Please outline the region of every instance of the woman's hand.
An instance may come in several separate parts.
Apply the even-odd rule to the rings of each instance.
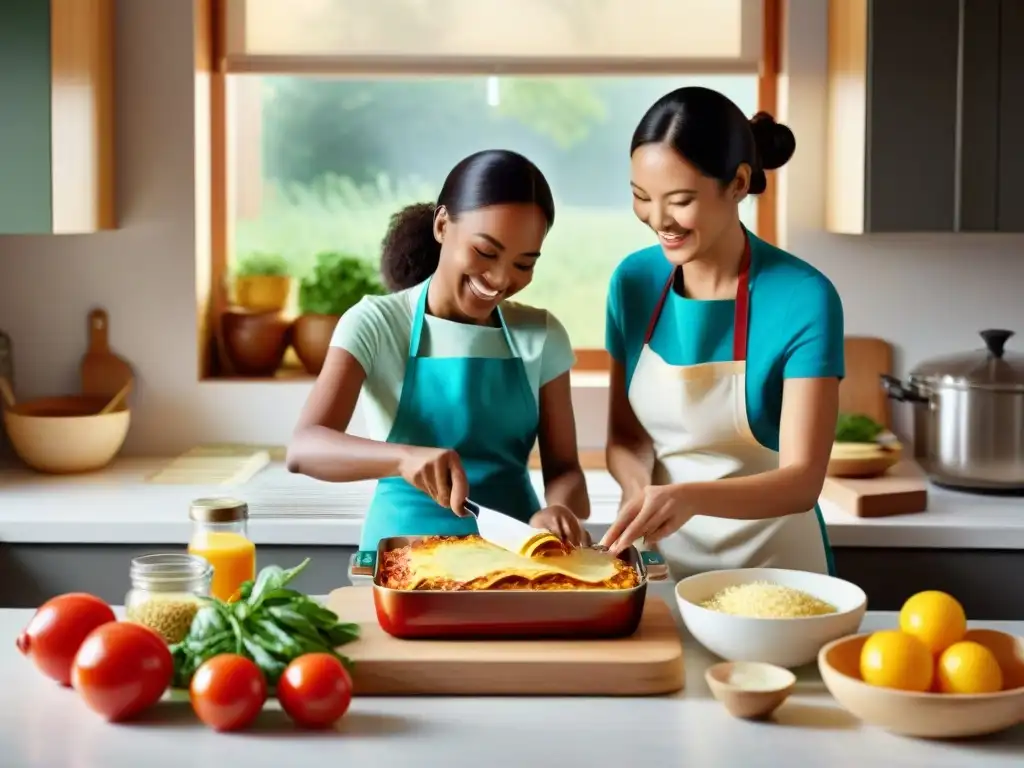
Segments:
[[[540,510],[532,516],[529,523],[531,527],[548,530],[573,547],[581,546],[590,544],[590,537],[575,514],[566,506],[559,504],[555,504]]]
[[[692,505],[687,502],[684,484],[647,486],[642,494],[624,500],[616,519],[600,542],[616,555],[642,537],[647,544],[653,544],[678,530],[693,516]]]
[[[415,487],[427,494],[442,507],[450,508],[457,516],[464,517],[468,514],[463,507],[468,495],[468,480],[458,455],[454,450],[409,446],[399,465],[399,471],[402,478]]]

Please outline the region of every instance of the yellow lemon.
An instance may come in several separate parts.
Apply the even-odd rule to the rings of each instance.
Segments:
[[[944,592],[936,591],[924,591],[911,596],[903,605],[899,615],[899,627],[904,633],[918,637],[928,648],[936,657],[953,644],[962,640],[967,628],[966,616],[963,608],[957,600]]]
[[[1024,688],[1024,646],[1012,635],[995,630],[974,628],[969,630],[964,637],[964,641],[972,641],[984,646],[993,654],[1001,669],[1003,681],[1003,690],[1012,690],[1018,688]]]
[[[973,694],[993,693],[1002,690],[1003,678],[1000,666],[994,654],[987,648],[979,643],[971,641],[961,641],[949,646],[940,656],[937,666],[938,686],[940,691],[944,693]]]
[[[925,692],[931,688],[934,671],[934,660],[925,644],[915,637],[897,630],[884,630],[873,633],[866,641],[862,649],[860,659],[860,669],[862,680],[871,685],[908,691]]]

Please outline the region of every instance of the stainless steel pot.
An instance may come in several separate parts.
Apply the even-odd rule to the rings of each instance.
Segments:
[[[882,384],[891,398],[914,406],[914,455],[934,483],[953,487],[982,490],[1024,491],[1024,355],[1007,352],[1004,347],[1014,331],[993,329],[980,332],[986,348],[968,353],[931,360],[920,365],[911,372],[906,383],[890,376],[882,375]]]

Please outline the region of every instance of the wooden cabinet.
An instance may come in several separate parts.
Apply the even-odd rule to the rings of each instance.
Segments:
[[[0,169],[0,234],[83,233],[115,228],[113,120],[113,0],[4,0],[0,5]]]
[[[1024,135],[1024,6],[1021,0],[831,0],[829,8],[827,230],[840,233],[899,232],[1024,232],[1024,187],[1016,180],[1024,178],[1024,157],[1017,137]]]

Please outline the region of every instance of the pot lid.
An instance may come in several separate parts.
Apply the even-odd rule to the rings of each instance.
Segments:
[[[924,362],[913,370],[912,376],[925,379],[935,379],[944,384],[991,389],[1015,389],[1024,390],[1024,354],[1005,351],[1005,345],[1014,334],[1012,330],[990,329],[979,332],[985,347],[961,354],[937,358]]]

